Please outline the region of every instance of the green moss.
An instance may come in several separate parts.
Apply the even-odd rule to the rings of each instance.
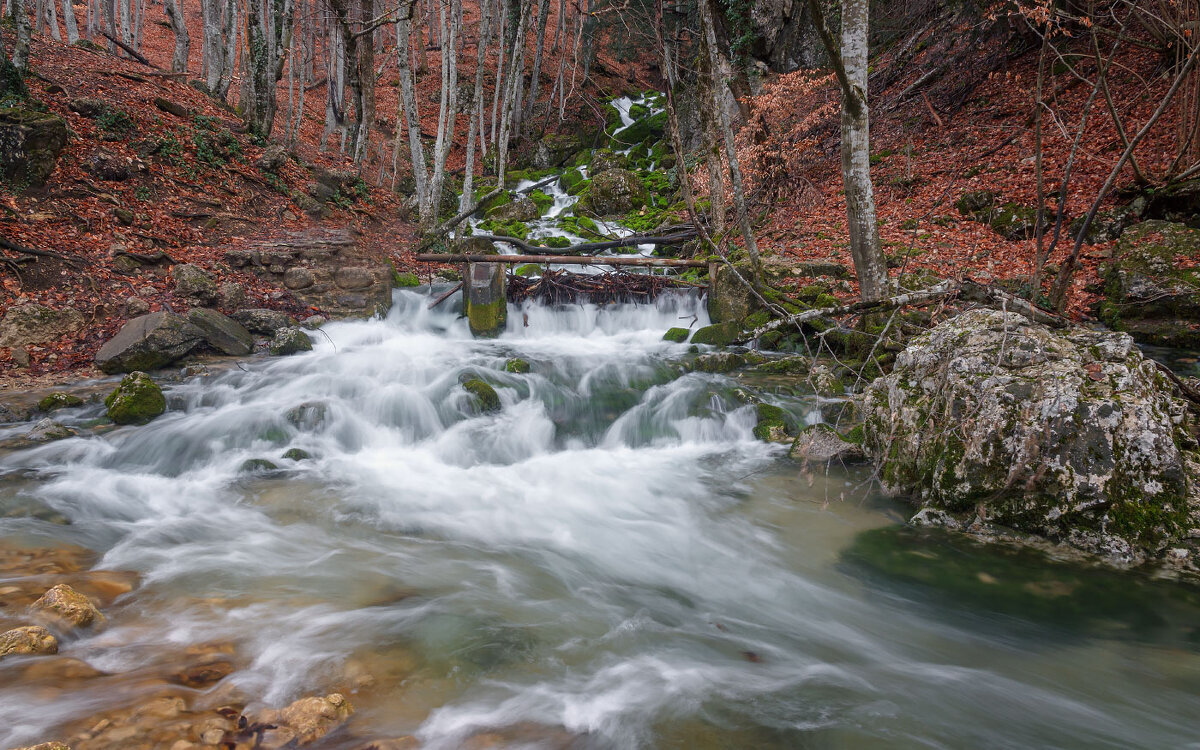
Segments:
[[[420,280],[416,274],[409,272],[400,273],[393,271],[393,286],[401,288],[420,286]]]
[[[482,222],[478,225],[479,229],[487,233],[499,236],[503,236],[514,237],[520,239],[526,239],[529,231],[527,224],[523,222],[515,220],[509,221],[502,221],[495,219],[489,219]]]
[[[524,264],[515,269],[514,273],[518,276],[525,277],[530,277],[540,275],[541,271],[541,265],[534,263],[527,263],[529,264]]]
[[[470,330],[476,337],[485,338],[494,338],[498,336],[504,331],[507,317],[507,304],[504,297],[487,304],[468,304],[467,314]]]
[[[520,358],[511,358],[505,362],[505,371],[511,373],[522,374],[530,372],[530,365],[528,361]]]
[[[740,326],[733,322],[715,324],[698,329],[692,337],[691,341],[695,344],[704,344],[716,346],[725,346],[734,342],[740,332]]]
[[[527,195],[535,204],[542,215],[546,214],[554,204],[554,199],[550,196],[540,190],[533,190]]]
[[[787,413],[779,407],[764,403],[758,403],[756,407],[757,422],[752,432],[756,438],[763,441],[772,441],[787,435]]]
[[[678,343],[682,343],[686,342],[690,334],[688,329],[680,327],[672,327],[663,335],[663,340]]]
[[[303,449],[297,448],[291,448],[282,454],[283,458],[294,461],[303,461],[311,458],[311,454]]]
[[[264,473],[278,470],[278,466],[270,460],[259,458],[248,459],[242,463],[239,469],[240,473]]]
[[[500,411],[502,407],[498,394],[492,386],[477,378],[471,378],[462,382],[462,388],[475,397],[475,406],[477,411],[481,413],[491,413]]]
[[[572,243],[569,238],[558,236],[549,236],[538,239],[538,242],[545,247],[560,249],[570,247]]]
[[[40,411],[48,413],[57,409],[74,407],[82,405],[85,402],[80,397],[70,394],[62,392],[54,392],[39,400],[37,407]]]
[[[117,387],[105,400],[108,417],[118,424],[144,424],[166,411],[166,401],[161,389],[145,372],[135,371],[125,376]]]
[[[575,235],[588,239],[603,239],[608,236],[601,233],[597,224],[591,218],[584,216],[566,216],[559,219],[558,225],[561,229]]]

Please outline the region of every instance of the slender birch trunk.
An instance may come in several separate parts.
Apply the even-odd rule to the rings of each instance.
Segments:
[[[183,73],[187,72],[190,47],[190,40],[186,20],[179,0],[164,0],[164,12],[172,28],[175,38],[171,70],[175,73]],[[66,4],[71,0],[64,0]]]

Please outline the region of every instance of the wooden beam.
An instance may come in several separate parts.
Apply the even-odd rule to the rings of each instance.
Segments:
[[[620,266],[680,268],[706,268],[709,264],[707,260],[699,260],[629,256],[621,257],[529,255],[443,254],[417,254],[415,260],[423,262],[450,263],[488,263],[519,264],[530,263],[547,265]]]

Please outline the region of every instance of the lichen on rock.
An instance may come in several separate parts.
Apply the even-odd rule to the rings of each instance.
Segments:
[[[56,625],[65,630],[102,626],[105,622],[105,618],[89,598],[66,584],[59,584],[54,586],[29,607],[32,612],[45,616]]]
[[[49,655],[58,653],[58,641],[51,633],[41,626],[22,626],[0,634],[0,660],[7,656],[30,655]]]
[[[886,492],[909,496],[921,507],[945,511],[968,525],[972,519],[1045,536],[1122,563],[1137,564],[1183,543],[1188,528],[1196,526],[1196,446],[1184,428],[1185,406],[1153,364],[1144,358],[1127,335],[1075,329],[1056,332],[1013,313],[977,309],[949,320],[918,339],[899,355],[892,373],[873,382],[865,394],[864,445],[878,468]]]

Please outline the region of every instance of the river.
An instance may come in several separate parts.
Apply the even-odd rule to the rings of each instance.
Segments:
[[[513,308],[504,337],[475,341],[452,309],[426,310],[428,296],[399,290],[386,320],[327,324],[312,354],[262,361],[168,387],[169,412],[148,425],[91,433],[98,404],[57,413],[84,436],[0,456],[0,537],[10,544],[78,544],[98,553],[97,569],[137,571],[142,584],[107,608],[109,628],[63,644],[62,653],[107,674],[31,689],[11,679],[13,659],[0,666],[0,747],[41,741],[67,725],[162,686],[148,676],[163,655],[215,640],[235,644],[237,670],[193,699],[241,694],[253,705],[280,706],[301,696],[342,688],[357,712],[323,747],[353,747],[369,738],[415,735],[428,748],[453,748],[478,731],[526,726],[509,747],[565,747],[537,737],[564,734],[579,748],[1200,748],[1200,609],[1194,596],[1127,574],[1089,571],[944,539],[914,540],[896,531],[907,509],[877,495],[865,470],[802,471],[782,447],[755,441],[743,391],[756,391],[806,421],[820,418],[822,403],[772,382],[683,371],[689,347],[661,341],[667,327],[708,321],[699,299],[668,295],[655,306]],[[478,415],[458,382],[469,374],[497,385],[502,411]],[[282,466],[278,472],[245,473],[244,462],[260,457]],[[529,361],[530,373],[504,372],[511,356]],[[290,447],[312,454],[305,462],[279,458]]]

